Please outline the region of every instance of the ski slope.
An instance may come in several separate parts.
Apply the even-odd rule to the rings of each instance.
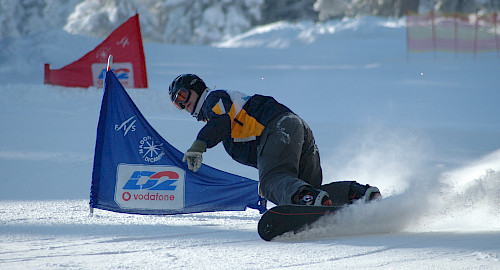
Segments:
[[[150,89],[127,89],[137,106],[156,130],[176,148],[185,151],[191,144],[202,125],[170,104],[166,90],[172,79],[180,73],[196,73],[204,79],[208,86],[273,96],[304,118],[313,130],[321,155],[325,183],[337,180],[353,180],[378,186],[386,199],[367,205],[353,205],[339,215],[322,220],[321,224],[296,235],[285,235],[271,242],[261,240],[256,231],[259,215],[258,211],[204,213],[172,216],[145,216],[121,214],[98,210],[90,218],[88,204],[96,130],[103,89],[82,89],[43,85],[43,64],[48,61],[53,68],[59,68],[79,58],[99,44],[101,40],[55,31],[14,39],[0,40],[0,65],[0,162],[2,186],[0,190],[0,269],[179,269],[437,269],[498,269],[500,262],[500,121],[499,58],[497,54],[406,54],[404,21],[364,17],[314,25],[310,22],[279,23],[259,28],[213,46],[194,46],[144,43]],[[220,144],[203,155],[205,163],[222,170],[257,179],[257,170],[232,162]]]

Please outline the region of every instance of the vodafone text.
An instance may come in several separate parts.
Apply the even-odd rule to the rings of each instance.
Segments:
[[[134,194],[132,195],[128,192],[124,192],[122,195],[122,199],[125,201],[130,201],[131,199],[136,200],[143,201],[141,200],[160,201],[172,201],[176,200],[174,195],[162,194],[157,193],[155,194],[148,193],[146,194]]]

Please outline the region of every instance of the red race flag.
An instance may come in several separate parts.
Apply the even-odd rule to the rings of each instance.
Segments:
[[[60,69],[55,70],[51,70],[49,64],[45,64],[44,84],[48,84],[72,87],[103,87],[104,76],[106,69],[108,56],[113,55],[113,71],[120,82],[124,87],[133,88],[147,88],[147,77],[144,52],[139,22],[139,16],[137,13],[116,29],[100,44],[93,50],[74,62]]]

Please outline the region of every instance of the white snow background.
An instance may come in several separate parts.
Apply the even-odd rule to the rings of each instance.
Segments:
[[[337,180],[355,180],[379,187],[386,199],[366,205],[353,205],[340,214],[321,221],[321,225],[296,235],[285,235],[271,242],[261,241],[256,230],[260,214],[255,210],[163,216],[128,215],[98,210],[90,218],[88,206],[97,123],[103,90],[95,88],[85,89],[43,85],[43,64],[48,61],[52,68],[59,68],[79,58],[103,40],[69,34],[61,30],[2,40],[0,54],[0,269],[369,269],[500,269],[500,58],[496,53],[470,54],[438,53],[410,54],[406,52],[405,20],[363,17],[316,24],[310,22],[292,23],[283,22],[261,27],[213,46],[175,45],[144,43],[150,89],[126,89],[150,123],[164,138],[183,152],[189,147],[202,125],[170,104],[167,92],[169,83],[180,73],[197,73],[211,87],[273,96],[304,118],[313,130],[321,153],[325,183]],[[219,145],[204,154],[204,162],[218,169],[257,179],[257,170],[233,162]]]

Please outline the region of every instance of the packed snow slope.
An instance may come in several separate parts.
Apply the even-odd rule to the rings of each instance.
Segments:
[[[500,58],[496,53],[478,54],[407,54],[405,47],[405,21],[364,17],[317,24],[306,22],[292,24],[283,22],[261,27],[213,46],[187,46],[144,43],[150,89],[126,89],[149,122],[170,143],[183,152],[189,147],[202,125],[169,103],[167,89],[172,79],[180,73],[197,73],[211,87],[273,96],[305,119],[313,130],[321,153],[325,183],[337,180],[353,180],[378,186],[386,199],[367,205],[354,205],[303,233],[283,236],[270,243],[260,239],[256,231],[259,213],[254,210],[169,216],[137,216],[97,210],[93,217],[88,217],[88,204],[95,139],[102,89],[67,88],[43,84],[43,65],[46,61],[54,68],[59,68],[81,57],[102,41],[58,31],[45,32],[22,38],[0,40],[0,161],[2,187],[0,191],[0,269],[101,269],[105,268],[290,269],[496,269],[500,263],[500,126]],[[233,162],[219,145],[204,154],[204,162],[225,171],[257,179],[257,171]]]

